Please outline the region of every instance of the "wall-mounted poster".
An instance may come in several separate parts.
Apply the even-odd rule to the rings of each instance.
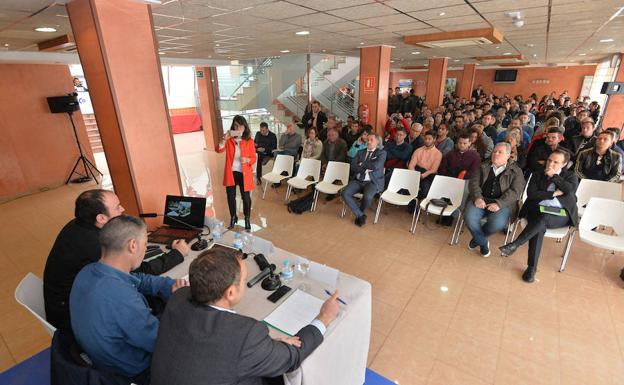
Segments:
[[[445,89],[445,93],[451,93],[456,92],[457,82],[457,78],[447,78],[446,81]]]

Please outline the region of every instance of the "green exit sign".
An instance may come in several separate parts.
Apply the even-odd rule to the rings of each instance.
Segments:
[[[202,71],[198,70],[199,71],[196,71],[198,79],[199,78],[203,78],[204,76],[204,71]]]

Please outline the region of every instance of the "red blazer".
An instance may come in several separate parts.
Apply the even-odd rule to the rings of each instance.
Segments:
[[[242,163],[242,167],[244,190],[246,192],[251,191],[255,188],[252,165],[256,163],[257,158],[255,146],[253,139],[243,139],[240,143],[241,157],[246,157],[250,159],[250,163]],[[235,184],[232,168],[232,166],[235,154],[235,138],[230,138],[225,143],[225,147],[217,147],[217,152],[219,153],[226,152],[226,160],[225,164],[223,186],[234,186]]]

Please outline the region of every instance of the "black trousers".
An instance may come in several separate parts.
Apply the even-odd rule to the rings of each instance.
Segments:
[[[538,261],[541,251],[544,235],[547,229],[558,228],[567,226],[569,222],[568,216],[559,216],[548,214],[544,214],[539,211],[539,206],[529,208],[527,215],[528,224],[527,225],[514,243],[518,245],[521,245],[527,242],[529,243],[528,254],[528,261],[527,263],[529,267],[537,267]]]
[[[243,173],[235,171],[233,173],[235,184],[234,186],[227,186],[226,188],[227,198],[230,215],[231,217],[235,217],[237,213],[236,210],[236,188],[238,185],[243,203],[243,209],[245,218],[250,217],[251,201],[250,192],[244,192]]]
[[[258,160],[257,158],[256,169],[256,178],[257,180],[261,180],[263,163],[265,160],[273,157],[273,153],[264,153],[258,152],[257,154]]]

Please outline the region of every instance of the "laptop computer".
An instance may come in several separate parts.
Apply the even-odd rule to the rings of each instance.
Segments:
[[[164,225],[148,235],[148,241],[152,243],[168,244],[177,239],[183,239],[189,242],[199,235],[204,225],[204,220],[206,204],[206,198],[196,197],[190,197],[167,195],[166,197],[163,223]]]

